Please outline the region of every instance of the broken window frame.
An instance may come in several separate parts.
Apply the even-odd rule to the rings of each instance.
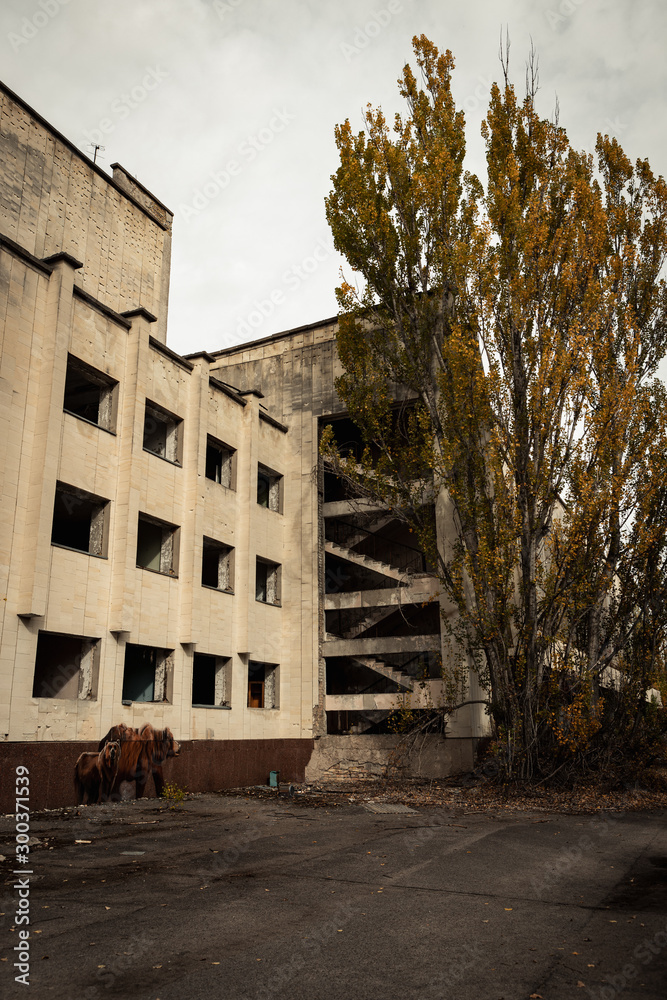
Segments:
[[[257,477],[257,502],[259,506],[277,513],[282,514],[283,510],[283,476],[259,462]]]
[[[236,490],[236,462],[237,450],[211,435],[207,435],[205,462],[205,477],[209,480],[232,490]],[[219,453],[219,461],[212,456],[214,452]]]
[[[196,652],[193,656],[192,701],[192,708],[198,708],[231,709],[232,658]],[[214,673],[213,683],[214,691],[214,702],[194,701],[196,681],[196,672],[213,669]]]
[[[34,663],[32,698],[49,698],[73,701],[78,700],[97,701],[101,643],[99,638],[39,630]],[[80,651],[68,662],[61,662],[67,658],[56,652],[55,658],[62,661],[49,665],[42,662],[49,657],[49,650],[44,648],[52,640],[67,640],[70,645],[80,643]],[[72,681],[77,677],[76,694],[69,692],[65,696],[62,691],[73,686]]]
[[[143,450],[173,465],[182,467],[183,435],[183,422],[181,418],[146,398],[143,433]],[[156,436],[160,428],[164,428],[164,435],[160,434],[160,442],[151,447],[152,436]]]
[[[256,661],[248,661],[248,678],[247,705],[248,709],[278,710],[280,706],[280,669],[279,664]],[[251,704],[258,699],[262,704]]]
[[[173,578],[178,578],[180,527],[164,521],[147,514],[140,512],[138,516],[136,565],[138,568]],[[147,525],[154,529],[161,529],[161,536],[158,566],[150,565],[145,562],[140,562],[140,547],[142,543],[142,525]],[[156,556],[148,561],[153,562]],[[146,542],[145,535],[143,541]]]
[[[129,705],[136,703],[148,704],[153,703],[173,703],[174,650],[156,647],[135,643],[126,643],[124,656],[122,694],[122,704]],[[150,667],[153,666],[152,692],[153,698],[129,697],[128,687],[132,679],[128,675],[128,656],[132,656],[136,650],[138,656],[143,656],[148,662],[149,669],[146,676],[150,676]]]
[[[202,569],[201,586],[230,594],[234,594],[234,548],[204,535],[202,549]],[[207,555],[212,558],[217,552],[217,565],[216,584],[206,582],[205,577],[207,570]]]
[[[272,606],[281,606],[281,564],[256,556],[255,600],[260,603]]]
[[[51,542],[53,546],[83,553],[94,557],[106,559],[108,555],[108,547],[111,504],[109,500],[57,480],[55,491],[52,523]],[[73,512],[78,511],[79,515],[84,514],[86,506],[90,508],[90,516],[88,530],[88,548],[78,544],[68,544],[61,533],[67,519],[58,513],[61,506],[65,508],[66,516],[72,517]],[[72,519],[71,525],[78,523],[78,519]]]
[[[115,435],[116,431],[118,396],[118,381],[68,353],[63,405],[64,412],[110,433]],[[96,419],[86,415],[81,405],[77,408],[75,402],[72,398],[76,391],[71,384],[76,377],[84,379],[91,390],[97,390],[97,414]],[[68,406],[68,401],[75,404]],[[68,390],[68,380],[70,384]]]

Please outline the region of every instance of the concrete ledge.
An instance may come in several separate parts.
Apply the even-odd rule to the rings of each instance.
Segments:
[[[437,679],[422,681],[415,681],[411,690],[385,693],[333,694],[325,696],[325,711],[393,711],[403,707],[413,709],[426,709],[445,703],[444,681]]]
[[[131,323],[129,319],[115,311],[75,284],[73,287],[73,295],[85,302],[89,306],[128,331],[131,329]]]
[[[439,581],[434,577],[426,575],[412,578],[410,584],[381,589],[371,590],[341,592],[324,595],[324,610],[335,610],[351,608],[369,608],[391,606],[398,607],[405,604],[423,602],[436,597],[440,589]]]
[[[331,639],[322,643],[322,652],[325,657],[384,655],[392,653],[404,653],[426,651],[440,652],[440,634],[435,634],[420,635],[399,637],[391,636],[371,638],[345,639],[341,638]]]

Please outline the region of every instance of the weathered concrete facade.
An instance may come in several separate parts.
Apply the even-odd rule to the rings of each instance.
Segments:
[[[0,86],[0,303],[2,322],[0,369],[0,465],[3,471],[0,505],[0,756],[30,743],[45,761],[56,741],[78,752],[114,724],[169,726],[195,757],[204,751],[218,776],[232,741],[244,741],[258,761],[257,741],[270,741],[272,766],[287,780],[299,780],[314,738],[330,732],[365,732],[408,697],[415,708],[429,700],[414,680],[426,675],[429,697],[438,696],[435,662],[441,651],[440,627],[434,580],[418,551],[381,510],[355,514],[318,463],[318,437],[323,421],[345,417],[335,393],[335,319],[229,351],[178,356],[166,344],[172,214],[117,163],[110,178],[13,94]],[[466,761],[485,720],[468,708],[457,717],[452,735],[467,742]],[[195,787],[211,787],[194,757],[187,771]],[[63,793],[54,791],[43,804],[59,804]],[[261,779],[251,765],[236,771]]]
[[[3,319],[0,371],[0,462],[2,469],[0,569],[0,747],[31,742],[43,745],[78,741],[96,741],[113,723],[168,725],[182,742],[271,741],[273,768],[281,768],[280,741],[302,740],[311,749],[313,707],[318,701],[312,670],[316,633],[305,650],[292,636],[302,633],[301,550],[301,500],[288,474],[292,459],[288,428],[273,418],[257,395],[240,393],[213,375],[207,354],[180,357],[165,346],[171,213],[117,165],[111,179],[12,94],[3,90],[0,142],[0,299]]]

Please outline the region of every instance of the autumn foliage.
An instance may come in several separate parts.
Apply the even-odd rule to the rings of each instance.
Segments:
[[[354,133],[348,120],[335,129],[340,162],[326,206],[335,244],[352,269],[337,291],[340,310],[338,349],[344,372],[336,388],[369,445],[361,463],[338,456],[332,434],[325,434],[323,453],[339,474],[389,507],[415,530],[439,569],[445,615],[460,662],[475,664],[487,693],[498,755],[506,776],[531,778],[612,766],[649,739],[658,748],[662,714],[648,704],[645,691],[664,680],[667,511],[667,400],[656,370],[667,349],[667,289],[662,275],[667,247],[667,187],[644,159],[632,164],[614,138],[598,135],[595,158],[573,148],[559,122],[540,117],[536,108],[536,66],[531,58],[525,97],[518,98],[502,59],[502,85],[493,85],[482,131],[488,156],[485,183],[465,170],[464,118],[451,93],[454,60],[423,36],[413,40],[420,78],[406,65],[398,84],[407,110],[388,124],[380,109],[366,108],[364,131]],[[403,399],[403,417],[396,419],[396,400]]]

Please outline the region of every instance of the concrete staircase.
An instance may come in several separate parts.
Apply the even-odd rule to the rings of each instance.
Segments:
[[[415,679],[405,672],[397,670],[381,661],[373,657],[351,657],[352,661],[373,671],[383,676],[399,686],[404,688],[409,691],[413,691]]]
[[[349,639],[357,637],[371,628],[376,625],[385,618],[397,611],[397,606],[385,606],[372,608],[358,621],[346,631],[344,637]]]
[[[399,581],[405,581],[409,576],[408,571],[399,569],[389,564],[355,552],[348,547],[326,539],[324,545],[326,553],[386,577]]]

